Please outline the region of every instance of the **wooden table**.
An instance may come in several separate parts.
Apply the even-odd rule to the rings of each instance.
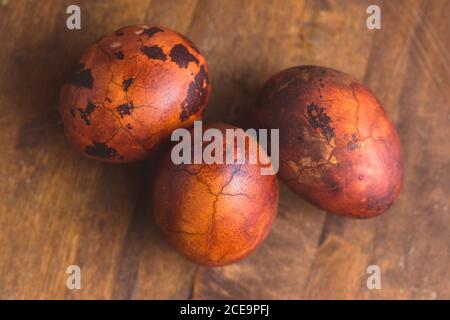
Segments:
[[[0,0],[0,151],[0,298],[75,299],[154,299],[221,298],[315,299],[319,298],[370,299],[387,298],[450,299],[450,214],[449,210],[450,152],[450,53],[450,2],[445,0],[365,1],[241,1],[146,1],[76,1],[82,12],[82,30],[69,31],[66,27],[66,7],[75,1],[50,1]],[[154,160],[130,165],[106,165],[86,159],[71,149],[62,134],[57,109],[58,91],[69,69],[83,50],[99,37],[122,26],[136,23],[161,24],[185,34],[194,41],[206,57],[211,70],[213,90],[206,116],[207,121],[225,121],[242,126],[251,116],[256,94],[262,84],[271,74],[293,65],[314,64],[337,68],[356,76],[376,92],[399,131],[404,149],[405,165],[404,188],[398,201],[385,215],[369,220],[349,220],[330,215],[306,203],[282,185],[278,217],[272,232],[260,249],[246,260],[224,268],[210,269],[196,266],[178,255],[170,248],[154,223],[150,200]],[[382,8],[382,30],[368,30],[366,7],[374,3]],[[66,268],[72,264],[80,266],[82,290],[66,289]],[[382,273],[381,290],[369,290],[366,285],[368,265],[379,265]]]

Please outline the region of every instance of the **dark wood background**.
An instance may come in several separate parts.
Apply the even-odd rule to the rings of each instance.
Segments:
[[[312,299],[321,298],[370,299],[379,298],[450,299],[450,214],[449,210],[450,100],[449,60],[450,38],[450,2],[445,0],[347,1],[343,0],[291,1],[158,1],[154,0],[116,1],[50,1],[0,0],[0,298],[82,298],[111,299],[258,298]],[[150,199],[154,159],[132,165],[106,165],[83,158],[72,150],[63,137],[57,112],[58,91],[69,69],[85,48],[101,36],[122,26],[136,23],[161,24],[185,34],[195,42],[207,59],[211,70],[213,91],[205,119],[243,125],[251,117],[255,97],[261,85],[271,74],[293,65],[316,64],[340,69],[357,77],[376,92],[399,131],[404,149],[405,165],[404,187],[398,202],[384,215],[374,219],[359,221],[339,218],[312,207],[282,186],[278,217],[272,232],[261,248],[245,261],[223,268],[211,269],[198,267],[176,254],[168,245],[154,223]],[[65,26],[67,6],[74,2],[81,6],[82,30],[70,32]],[[382,8],[382,30],[366,29],[366,7],[374,2]],[[81,266],[82,289],[70,291],[66,287],[66,269],[71,263]],[[382,273],[382,290],[368,290],[366,268],[372,264],[380,265]]]

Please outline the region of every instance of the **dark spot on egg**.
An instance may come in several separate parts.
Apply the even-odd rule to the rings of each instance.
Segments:
[[[90,155],[91,156],[103,158],[109,158],[114,157],[118,155],[117,150],[108,146],[107,144],[95,141],[94,142],[93,140],[92,145],[86,146],[85,150],[86,154]]]
[[[198,65],[199,61],[195,56],[191,54],[185,46],[181,44],[176,44],[171,50],[169,55],[170,55],[172,61],[176,63],[180,68],[187,68],[188,64],[191,62],[193,62]]]
[[[141,51],[145,54],[148,58],[153,59],[165,61],[167,58],[162,49],[156,45],[152,46],[146,46],[142,47]]]

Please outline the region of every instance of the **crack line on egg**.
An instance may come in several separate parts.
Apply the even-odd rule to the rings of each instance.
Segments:
[[[205,235],[208,234],[207,247],[205,251],[205,255],[207,255],[210,249],[215,228],[215,215],[217,210],[216,205],[219,200],[219,196],[241,196],[252,197],[244,193],[227,193],[222,191],[229,185],[230,185],[234,178],[237,173],[240,172],[242,165],[239,165],[233,172],[229,180],[222,186],[220,192],[214,193],[209,183],[203,180],[199,175],[200,171],[207,167],[201,166],[198,170],[192,171],[194,172],[190,171],[186,168],[177,168],[175,171],[184,172],[192,176],[195,176],[198,181],[206,186],[209,193],[213,195],[215,198],[213,202],[212,209],[213,209],[210,220],[210,224],[207,232],[204,233]],[[249,222],[246,217],[241,214],[242,218],[247,222]]]

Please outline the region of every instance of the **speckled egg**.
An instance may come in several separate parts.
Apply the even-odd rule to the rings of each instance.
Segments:
[[[188,39],[176,32],[160,26],[135,25],[122,28],[100,39],[83,54],[63,86],[60,95],[59,109],[63,122],[66,137],[78,150],[88,157],[107,162],[120,163],[136,161],[147,158],[162,141],[166,140],[173,130],[180,127],[190,127],[194,121],[199,119],[207,104],[210,91],[208,68],[205,59]]]
[[[396,131],[379,101],[371,90],[352,77],[342,72],[329,68],[313,66],[300,66],[281,71],[266,82],[258,101],[257,115],[261,127],[272,128],[280,128],[280,167],[279,176],[297,193],[314,204],[332,213],[355,218],[366,218],[376,216],[384,212],[398,197],[402,183],[403,166],[400,141]]]
[[[198,264],[209,266],[219,266],[226,265],[244,258],[256,249],[268,235],[276,215],[278,204],[278,183],[275,175],[261,175],[261,163],[250,164],[247,160],[244,164],[183,164],[177,165],[171,162],[170,151],[163,159],[157,172],[154,189],[154,212],[157,222],[173,246],[179,253]],[[224,134],[226,129],[236,128],[226,124],[213,124],[203,129],[216,128]],[[235,147],[235,158],[243,151]]]

